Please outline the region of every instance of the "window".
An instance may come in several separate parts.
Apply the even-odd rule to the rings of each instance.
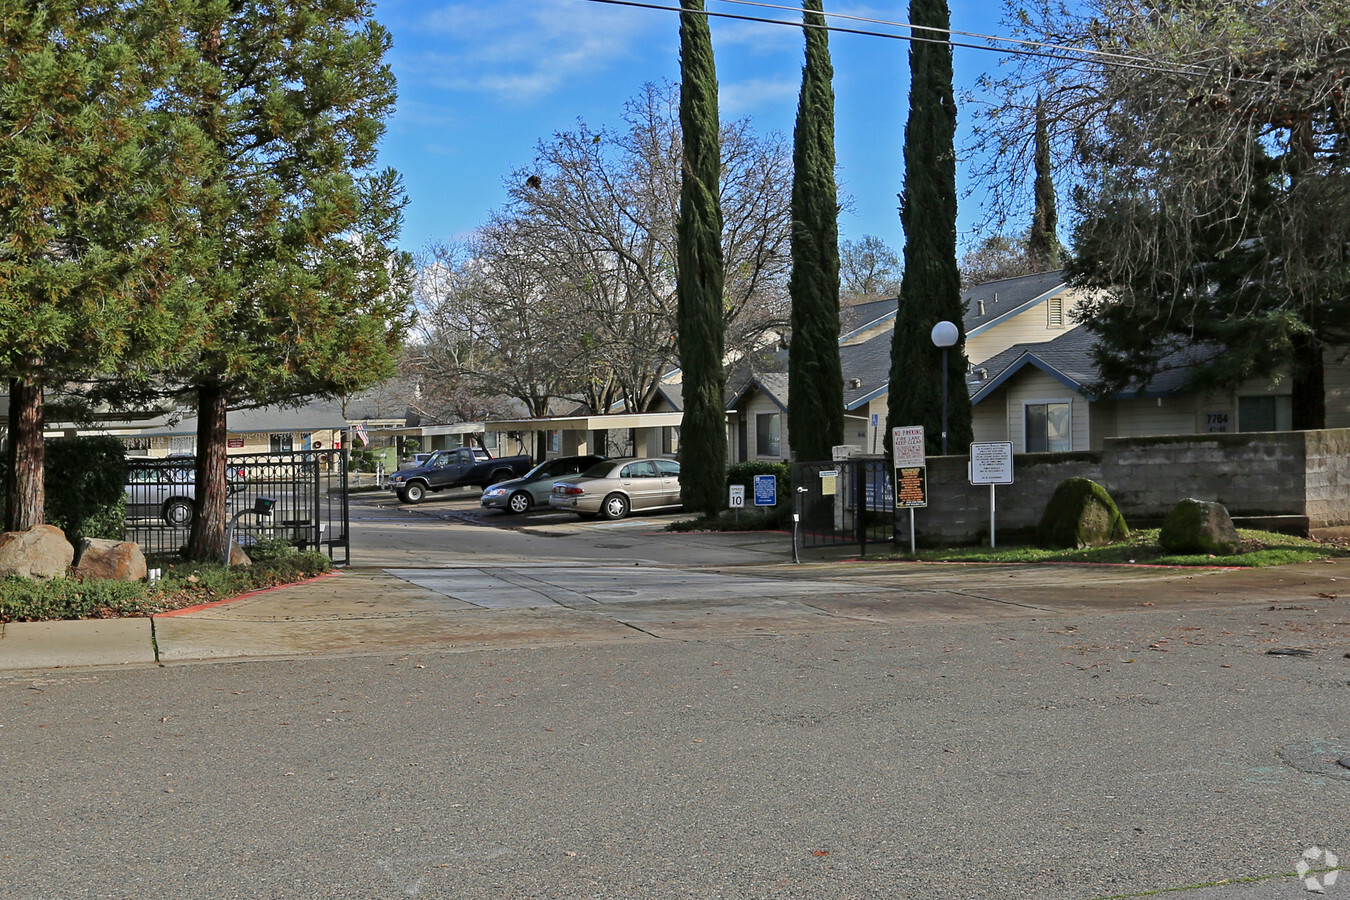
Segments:
[[[1292,429],[1292,409],[1290,396],[1267,396],[1238,397],[1238,430],[1244,432],[1283,431]]]
[[[481,435],[482,444],[489,450],[495,452],[499,449],[500,443],[500,432],[486,432]]]
[[[781,413],[756,414],[756,455],[762,457],[768,456],[781,457]]]
[[[647,461],[626,465],[620,473],[620,478],[652,478],[658,476],[653,462]]]
[[[680,430],[678,426],[670,426],[662,429],[662,453],[666,455],[673,455],[677,453],[679,449],[679,440]]]
[[[288,452],[293,452],[293,435],[289,433],[275,433],[269,435],[269,452],[273,453]]]
[[[1066,452],[1072,449],[1071,434],[1071,405],[1067,402],[1040,402],[1025,405],[1025,452]]]

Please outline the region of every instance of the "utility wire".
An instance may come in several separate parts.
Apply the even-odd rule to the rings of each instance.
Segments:
[[[697,13],[705,16],[797,28],[810,27],[832,32],[907,41],[940,44],[955,48],[971,49],[1050,59],[1073,64],[1096,62],[1114,67],[1145,72],[1194,76],[1211,73],[1201,67],[1191,66],[1176,67],[1159,65],[1144,58],[1076,47],[944,29],[824,12],[826,17],[850,20],[862,23],[908,29],[912,32],[927,31],[978,39],[993,43],[1012,44],[1016,47],[1003,47],[953,40],[939,36],[929,37],[913,33],[907,35],[867,29],[780,20],[761,16],[704,10]],[[594,3],[681,13],[681,8],[633,0],[586,0]],[[795,12],[800,10],[752,0],[716,0],[720,2]],[[1244,81],[1258,81],[1258,79],[1238,78]]]

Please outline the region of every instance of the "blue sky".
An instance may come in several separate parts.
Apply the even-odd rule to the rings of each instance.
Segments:
[[[376,17],[392,32],[394,44],[389,60],[399,81],[399,103],[382,145],[381,162],[402,172],[410,198],[401,245],[414,252],[433,240],[463,238],[506,200],[503,178],[514,168],[530,164],[537,142],[582,120],[594,128],[620,125],[623,105],[647,81],[678,80],[678,16],[674,13],[574,0],[377,0]],[[834,33],[830,44],[835,73],[837,158],[841,183],[852,199],[852,209],[841,216],[840,235],[848,240],[875,233],[898,251],[904,245],[896,198],[903,185],[903,135],[908,103],[908,43],[902,40]],[[749,116],[759,132],[778,131],[790,139],[801,75],[803,40],[801,29],[713,18],[711,24],[723,119]],[[952,29],[986,33],[998,32],[999,3],[976,0],[951,0]],[[827,3],[825,11],[904,22],[909,2]],[[956,90],[971,86],[980,71],[997,66],[1000,56],[987,51],[956,49]],[[800,21],[801,14],[708,1],[707,9]],[[980,218],[977,200],[963,200],[959,224],[963,245]],[[905,35],[905,30],[831,20],[835,23]],[[963,131],[971,118],[964,110],[958,119]],[[678,0],[657,0],[675,7]]]

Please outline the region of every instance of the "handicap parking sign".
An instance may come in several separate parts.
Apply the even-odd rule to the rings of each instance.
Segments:
[[[773,506],[777,504],[776,493],[776,476],[769,474],[754,476],[754,502],[756,506]]]

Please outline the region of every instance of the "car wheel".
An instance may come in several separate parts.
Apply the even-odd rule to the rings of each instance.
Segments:
[[[511,479],[513,475],[509,470],[499,470],[492,473],[489,480],[489,486],[497,484]]]
[[[167,502],[163,510],[163,520],[172,527],[184,527],[190,524],[194,515],[194,507],[192,501],[182,498],[176,498]]]
[[[624,495],[616,493],[607,496],[601,506],[601,517],[610,520],[616,520],[624,518],[629,512],[629,501]]]
[[[400,492],[399,496],[404,503],[413,504],[419,503],[425,496],[425,488],[419,483],[410,483]]]
[[[510,512],[519,514],[527,512],[532,507],[532,498],[526,491],[517,491],[508,498],[507,507]]]

